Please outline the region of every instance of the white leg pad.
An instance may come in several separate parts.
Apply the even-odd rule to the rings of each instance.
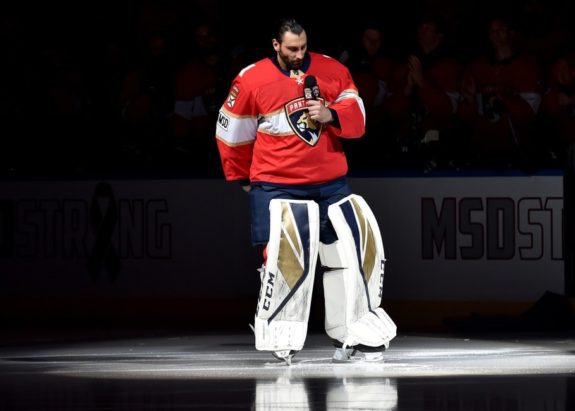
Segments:
[[[323,275],[326,315],[325,324],[327,335],[347,345],[355,345],[360,344],[372,347],[388,346],[390,340],[396,336],[396,325],[380,306],[382,295],[385,257],[379,228],[371,210],[360,196],[352,195],[329,207],[328,215],[338,236],[338,241],[329,245],[321,244],[319,253],[323,265],[332,269]]]
[[[269,323],[265,320],[255,317],[255,324],[256,350],[273,351],[294,350],[298,351],[302,349],[307,335],[307,322],[275,320]]]
[[[387,349],[391,340],[396,336],[397,330],[396,325],[382,308],[379,307],[365,315],[358,320],[349,325],[346,339],[342,342],[349,346],[353,346],[360,344],[372,347],[378,347],[383,345]]]
[[[306,338],[319,240],[319,207],[314,201],[304,201],[275,199],[270,202],[270,236],[267,248],[267,260],[261,279],[261,287],[255,319],[254,329],[256,340],[256,349],[265,351],[302,350]]]

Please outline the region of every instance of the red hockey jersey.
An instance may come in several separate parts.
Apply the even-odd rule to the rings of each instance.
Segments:
[[[337,61],[321,54],[310,53],[310,63],[302,77],[291,77],[283,71],[270,59],[263,59],[243,69],[233,81],[229,94],[219,112],[216,131],[216,137],[225,176],[228,181],[248,179],[252,182],[264,182],[295,185],[324,183],[343,176],[347,173],[347,162],[339,138],[359,138],[365,133],[365,113],[364,106],[347,68]],[[340,127],[319,124],[308,117],[304,95],[304,78],[310,75],[316,76],[321,98],[326,105],[337,112]]]

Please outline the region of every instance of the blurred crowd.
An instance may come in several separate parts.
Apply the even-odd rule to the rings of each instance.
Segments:
[[[77,6],[46,4],[33,10],[14,6],[0,16],[2,51],[0,107],[0,175],[84,175],[98,173],[121,173],[146,174],[179,173],[198,176],[222,176],[214,137],[216,113],[226,96],[232,79],[244,66],[271,54],[271,31],[266,14],[272,19],[279,14],[263,6],[216,2],[141,1],[110,5],[87,2]],[[353,172],[399,170],[519,169],[528,172],[564,166],[567,147],[575,141],[575,45],[572,26],[573,6],[568,0],[476,1],[410,1],[393,6],[383,4],[386,13],[375,12],[374,6],[356,4],[354,11],[309,7],[301,16],[292,12],[308,30],[309,49],[330,55],[349,67],[367,109],[367,132],[363,139],[344,142]],[[247,12],[253,14],[253,20],[240,17]]]

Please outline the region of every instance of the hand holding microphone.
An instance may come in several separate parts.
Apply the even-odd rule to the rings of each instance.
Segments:
[[[319,100],[320,92],[315,76],[309,74],[304,81],[304,96],[310,117],[312,119],[317,122],[325,124],[333,121],[333,117],[331,111]]]

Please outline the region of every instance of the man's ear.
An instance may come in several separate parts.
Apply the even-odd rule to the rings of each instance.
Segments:
[[[273,38],[275,39],[272,39],[272,43],[273,47],[276,52],[280,50],[280,44],[277,40],[277,39]]]

